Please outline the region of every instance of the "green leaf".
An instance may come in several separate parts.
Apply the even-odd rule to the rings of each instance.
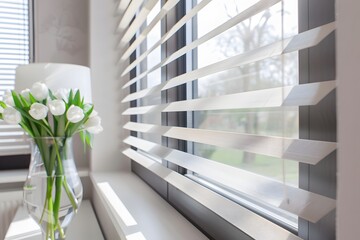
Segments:
[[[7,109],[7,105],[2,101],[0,101],[0,106],[5,109],[6,107]]]
[[[37,101],[34,96],[30,93],[29,92],[29,97],[31,105],[32,104],[37,102]]]
[[[66,119],[65,115],[62,115],[57,118],[57,123],[56,136],[61,137],[65,136],[65,129],[66,123]]]
[[[11,91],[14,102],[16,107],[20,108],[24,107],[23,106],[19,98],[17,93],[15,91]]]
[[[81,140],[84,146],[86,144],[86,140],[85,137],[86,139],[85,132],[86,131],[80,131],[79,134]]]
[[[90,133],[86,131],[86,137],[85,135],[86,142],[91,149],[93,146],[93,134]]]
[[[53,95],[53,94],[51,90],[49,89],[48,88],[49,96],[51,99],[52,100],[58,99]]]
[[[26,107],[30,107],[30,103],[21,95],[19,95],[21,101],[23,106]]]
[[[69,108],[73,103],[73,90],[71,89],[69,95],[68,104]]]
[[[54,136],[54,135],[49,125],[48,124],[46,125],[43,121],[32,118],[30,114],[28,112],[26,108],[26,110],[21,108],[16,107],[16,108],[21,114],[21,115],[29,120],[32,130],[34,125],[34,124],[39,125],[39,129],[44,128],[49,135],[50,136]],[[40,134],[36,136],[41,136]],[[36,134],[35,130],[34,133],[35,134]]]
[[[81,104],[81,99],[80,92],[81,91],[77,90],[74,97],[73,102],[72,104],[76,106],[80,106]]]
[[[83,108],[84,113],[86,117],[89,117],[91,114],[94,108],[95,107],[91,104],[85,104]]]
[[[36,137],[35,136],[33,132],[29,126],[28,126],[22,122],[21,124],[20,122],[20,126],[32,137]]]

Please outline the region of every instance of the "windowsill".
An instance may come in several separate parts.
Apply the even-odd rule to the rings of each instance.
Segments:
[[[69,227],[67,234],[67,239],[71,240],[80,239],[93,239],[100,240],[104,239],[103,237],[96,218],[89,200],[84,200],[82,203],[78,213],[74,218]],[[6,235],[5,240],[21,240],[19,239],[28,240],[39,240],[41,237],[41,231],[39,227],[35,221],[31,219],[24,207],[21,206],[18,210],[8,230]]]
[[[119,239],[144,239],[148,240],[169,239],[175,240],[188,239],[196,240],[207,239],[202,233],[187,220],[152,189],[136,175],[130,172],[118,172],[116,173],[91,173],[90,176],[94,184],[94,191],[99,197],[102,206],[106,209],[106,213],[109,217],[117,232]]]
[[[8,170],[0,171],[0,184],[11,183],[15,183],[24,182],[27,176],[28,170],[29,169],[23,169],[19,170]],[[85,177],[89,176],[89,169],[87,168],[80,168],[78,171],[79,176],[81,177]]]

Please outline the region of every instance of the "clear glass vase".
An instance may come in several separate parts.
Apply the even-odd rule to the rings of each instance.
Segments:
[[[66,239],[66,230],[80,206],[83,194],[82,184],[76,168],[73,156],[73,147],[71,138],[55,138],[47,137],[45,138],[35,138],[31,139],[31,159],[28,176],[24,186],[24,203],[30,215],[39,225],[42,231],[43,239],[45,240]]]

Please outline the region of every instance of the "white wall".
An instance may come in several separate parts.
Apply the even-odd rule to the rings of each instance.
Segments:
[[[121,100],[128,89],[124,90],[121,89],[122,84],[119,77],[120,73],[119,71],[120,67],[117,61],[120,55],[119,50],[116,48],[120,35],[115,35],[116,25],[119,21],[120,16],[115,14],[118,1],[114,0],[98,1],[100,0],[90,0],[90,65],[92,77],[92,83],[94,103],[102,119],[104,130],[102,134],[96,136],[92,153],[91,169],[94,171],[105,171],[130,170],[130,161],[123,156],[122,151],[126,146],[122,142],[125,137],[128,136],[128,132],[122,129],[122,125],[129,119],[126,117],[122,117],[120,113],[127,108],[127,104],[121,104]]]
[[[36,62],[45,62],[68,63],[77,64],[87,66],[89,65],[88,50],[89,35],[88,26],[88,0],[35,0],[35,46],[35,58]]]
[[[359,75],[360,63],[360,29],[358,25],[360,22],[360,17],[359,13],[360,7],[360,1],[354,0],[337,0],[336,6],[337,18],[337,70],[338,88],[337,92],[338,122],[338,166],[337,215],[337,240],[344,240],[359,239],[360,233],[359,221],[360,213],[360,115],[360,79]]]

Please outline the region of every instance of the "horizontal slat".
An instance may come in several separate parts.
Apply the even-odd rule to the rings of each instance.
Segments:
[[[19,20],[23,20],[24,22],[27,21],[28,17],[28,13],[27,13],[28,11],[27,10],[25,14],[20,14],[22,15],[15,13],[7,13],[9,12],[0,11],[0,19],[8,19]]]
[[[143,2],[143,0],[132,0],[126,11],[123,15],[122,19],[120,21],[117,28],[117,31],[122,31],[128,27],[136,12],[140,6]]]
[[[129,43],[131,39],[135,34],[138,29],[140,29],[141,25],[143,24],[147,17],[150,12],[158,2],[158,0],[148,0],[145,5],[141,8],[140,12],[136,15],[136,17],[124,34],[120,41],[119,46],[120,47],[121,47]]]
[[[14,155],[29,154],[30,152],[30,146],[28,145],[24,145],[20,146],[8,146],[4,147],[0,146],[0,156]]]
[[[279,2],[281,0],[262,0],[245,10],[240,13],[223,24],[196,40],[182,48],[178,50],[165,59],[159,64],[153,67],[149,72],[153,71],[156,68],[163,66],[181,56],[205,42],[225,31],[230,28],[243,21],[266,9]],[[125,73],[129,71],[135,66],[133,62],[124,72]],[[129,83],[124,86],[129,86],[133,83]]]
[[[119,0],[118,3],[118,7],[117,5],[116,11],[117,13],[122,14],[124,13],[126,9],[129,5],[131,1],[132,0]]]
[[[310,164],[316,164],[332,152],[337,149],[337,144],[333,142],[328,142],[311,140],[266,136],[239,133],[199,129],[177,127],[161,126],[141,123],[129,122],[124,125],[124,128],[133,131],[158,134],[167,137],[206,144],[222,147],[242,150],[248,152],[270,156],[283,159],[288,159]]]
[[[239,205],[219,195],[183,176],[155,162],[131,149],[126,149],[123,153],[128,157],[132,159],[158,176],[187,195],[227,221],[239,229],[247,234],[252,238],[256,239],[277,240],[300,240],[300,238],[296,236],[275,224],[267,220]]]
[[[193,17],[203,8],[209,3],[213,0],[204,0],[199,3],[193,8],[183,17],[178,21],[175,24],[168,32],[163,35],[159,41],[155,43],[152,47],[147,50],[138,57],[123,71],[122,76],[126,74],[137,65],[142,61],[154,50],[162,44],[164,43],[171,37],[188,21]],[[131,85],[133,80],[130,81],[132,82],[128,82],[123,88],[125,88],[130,85]],[[130,51],[125,55],[126,54],[123,55],[129,57],[129,54],[132,52]],[[121,58],[125,59],[125,56]]]
[[[123,99],[123,102],[127,102],[148,96],[152,94],[159,93],[159,89],[166,90],[194,80],[198,78],[246,64],[251,63],[272,57],[315,46],[331,33],[335,28],[335,23],[333,22],[299,34],[290,38],[278,41],[272,44],[241,54],[235,56],[190,72],[188,72],[173,78],[168,81],[150,88],[145,89],[129,95]]]
[[[274,206],[292,213],[309,221],[316,222],[335,208],[336,202],[335,200],[297,188],[289,186],[277,181],[248,172],[238,168],[233,167],[180,151],[161,146],[161,145],[134,137],[129,137],[124,140],[125,143],[166,160],[216,181],[233,189],[239,191],[257,199],[258,200]]]
[[[236,109],[259,108],[267,108],[293,106],[300,106],[315,105],[332,91],[336,86],[335,79],[334,81],[330,81],[292,86],[253,91],[216,97],[196,99],[190,100],[173,102],[168,104],[129,108],[123,112],[123,115],[128,115],[145,114],[157,112],[197,111],[206,110],[225,110]]]
[[[0,139],[0,148],[4,147],[8,147],[19,146],[17,147],[25,146],[29,146],[29,141],[28,141],[25,139]]]
[[[150,32],[163,17],[180,1],[178,0],[168,0],[164,5],[160,11],[150,23],[136,38],[136,39],[131,45],[125,52],[122,56],[121,59],[122,61],[128,58],[133,51],[140,45]],[[119,45],[123,44],[120,41]]]

